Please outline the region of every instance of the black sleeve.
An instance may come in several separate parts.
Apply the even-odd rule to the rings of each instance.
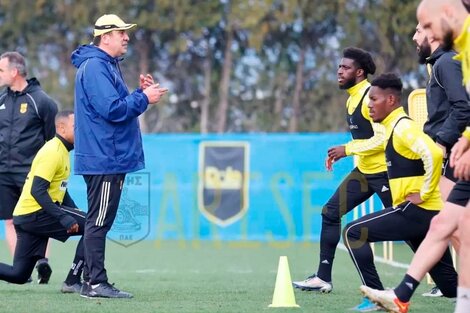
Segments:
[[[450,112],[448,117],[437,134],[436,139],[437,142],[447,147],[451,147],[458,140],[468,123],[470,115],[470,108],[468,95],[462,82],[462,72],[461,63],[452,59],[451,55],[446,55],[444,60],[437,69],[438,79],[444,89],[450,104]]]
[[[77,208],[77,207],[73,200],[68,192],[68,190],[66,190],[62,204],[65,206],[72,208]]]
[[[38,203],[46,213],[58,219],[62,226],[68,229],[74,224],[78,222],[71,216],[61,211],[59,207],[53,202],[47,191],[50,185],[50,182],[38,176],[34,176],[31,189],[31,194]]]
[[[57,105],[52,98],[51,98],[44,92],[42,92],[41,104],[39,110],[40,117],[43,121],[44,133],[46,141],[50,140],[54,137],[56,132],[55,125],[55,117],[58,111]]]

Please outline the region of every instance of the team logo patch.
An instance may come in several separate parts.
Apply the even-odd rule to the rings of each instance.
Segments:
[[[199,172],[198,195],[198,206],[203,215],[212,222],[220,226],[227,226],[237,221],[246,214],[248,207],[249,155],[249,145],[245,142],[201,142],[199,152]]]
[[[20,113],[24,114],[25,113],[27,112],[28,104],[26,103],[21,103],[20,106]]]
[[[127,174],[125,180],[122,185],[122,192],[120,202],[115,221],[111,229],[108,233],[107,238],[116,243],[125,247],[128,247],[145,239],[150,233],[150,173],[141,172],[137,173]]]

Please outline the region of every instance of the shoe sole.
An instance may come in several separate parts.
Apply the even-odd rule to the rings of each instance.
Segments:
[[[61,291],[60,289],[61,293],[68,294],[76,293],[80,294],[80,291],[78,291],[67,289],[61,289]]]
[[[303,291],[313,291],[321,293],[326,293],[324,294],[331,293],[332,289],[325,289],[313,287],[301,286],[293,284],[294,288],[299,289]]]
[[[436,298],[443,297],[443,295],[441,294],[431,294],[425,293],[421,295],[424,297]]]
[[[349,309],[349,311],[365,313],[366,312],[387,312],[387,311],[380,307],[380,308],[375,307],[375,308],[368,309],[364,309],[360,310],[362,309],[353,308]]]
[[[130,297],[112,297],[97,295],[98,296],[93,296],[87,295],[89,296],[82,296],[87,298],[90,299],[96,299],[94,298],[99,299],[132,299],[133,297],[134,296]]]
[[[379,307],[381,309],[387,312],[388,313],[399,313],[401,312],[391,309],[390,309],[384,306],[383,304],[376,300],[371,298],[367,293],[362,290],[361,291],[362,295],[368,299],[373,303]]]

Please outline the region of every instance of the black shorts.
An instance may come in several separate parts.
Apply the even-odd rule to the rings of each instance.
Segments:
[[[444,176],[450,180],[456,183],[458,180],[454,175],[454,168],[450,166],[450,163],[448,158],[444,158],[443,160],[442,171],[442,176]]]
[[[45,257],[45,252],[47,247],[48,239],[53,238],[62,242],[65,242],[70,236],[83,235],[84,231],[86,213],[81,211],[63,206],[61,210],[67,214],[75,218],[79,226],[79,230],[78,233],[68,234],[64,226],[61,225],[58,219],[41,210],[31,214],[18,217],[14,217],[15,228],[17,235],[17,243],[15,251],[15,259],[20,258],[28,258],[35,257],[39,259]]]
[[[1,196],[0,205],[0,220],[12,219],[12,214],[17,203],[20,197],[27,173],[0,173],[0,198]]]
[[[464,207],[467,205],[470,197],[470,181],[458,181],[453,188],[450,193],[447,199],[447,203],[448,202]]]

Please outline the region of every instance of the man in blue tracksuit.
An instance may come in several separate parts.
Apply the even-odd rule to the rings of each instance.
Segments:
[[[84,283],[81,294],[83,297],[132,298],[131,294],[117,289],[109,283],[104,265],[106,236],[115,219],[126,174],[143,169],[145,164],[138,118],[147,108],[150,103],[156,103],[167,90],[154,83],[152,75],[140,76],[140,87],[130,94],[119,69],[120,57],[127,52],[129,37],[126,31],[137,25],[124,23],[118,16],[110,14],[101,16],[95,23],[93,44],[81,46],[72,53],[72,64],[77,68],[75,87],[75,174],[83,175],[87,186],[88,210],[86,220],[84,237],[86,262],[90,273],[90,282]]]

